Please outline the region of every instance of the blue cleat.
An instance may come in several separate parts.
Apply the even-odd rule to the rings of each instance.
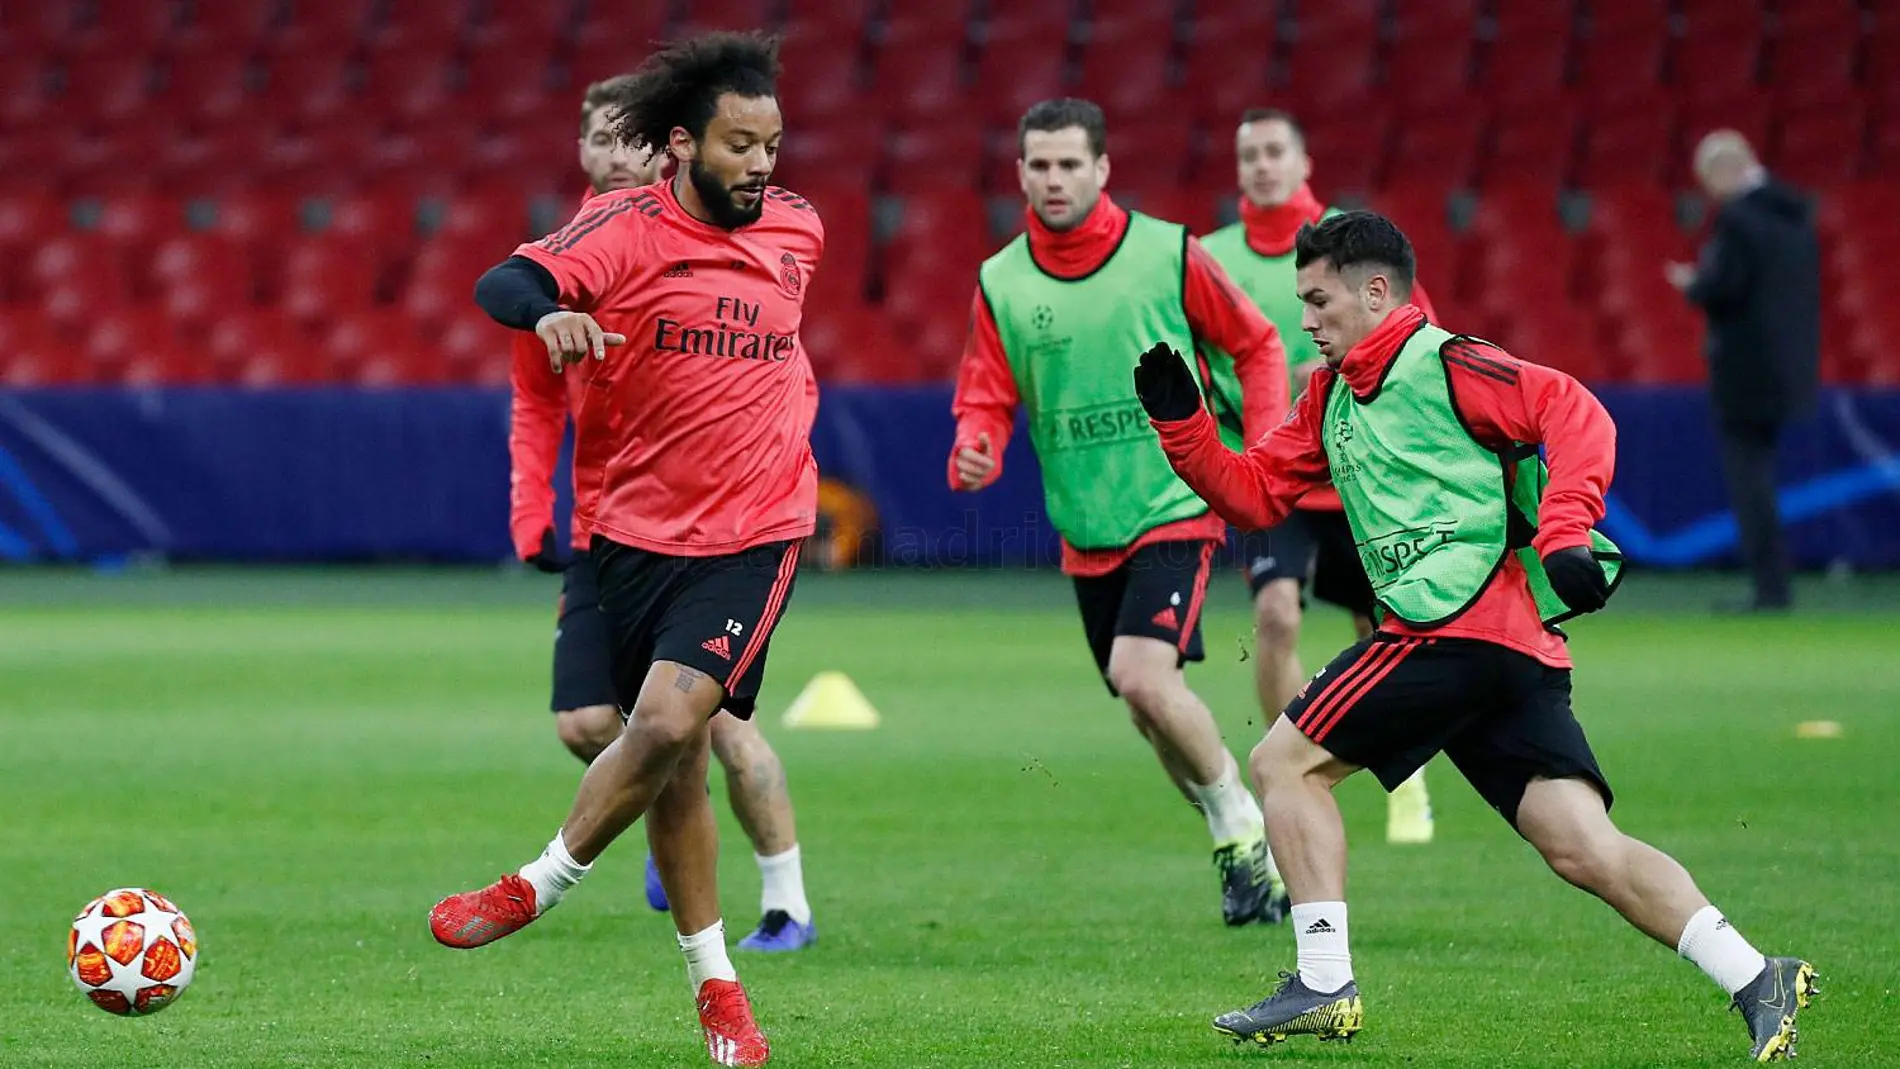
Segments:
[[[812,945],[816,939],[815,923],[799,924],[784,910],[771,910],[764,914],[757,929],[739,942],[738,948],[742,950],[771,953],[779,953],[796,951]]]
[[[645,873],[645,891],[648,904],[654,911],[665,912],[669,911],[669,902],[653,857],[650,853],[646,858]]]

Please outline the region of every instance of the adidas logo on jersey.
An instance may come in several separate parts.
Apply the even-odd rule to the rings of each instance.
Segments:
[[[1152,616],[1151,621],[1156,626],[1170,630],[1179,630],[1179,623],[1177,614],[1174,608],[1171,606]]]
[[[694,276],[689,264],[685,262],[679,262],[661,274],[663,278],[690,278]]]
[[[1304,933],[1308,935],[1335,934],[1336,930],[1326,919],[1320,918],[1307,928]]]
[[[728,661],[732,660],[729,640],[726,635],[721,635],[702,643],[702,648]]]

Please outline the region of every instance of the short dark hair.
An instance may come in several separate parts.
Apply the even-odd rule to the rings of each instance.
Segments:
[[[1099,157],[1107,153],[1107,133],[1105,116],[1100,107],[1091,101],[1078,98],[1056,98],[1037,102],[1026,111],[1019,122],[1018,137],[1019,159],[1026,155],[1026,134],[1031,131],[1052,132],[1079,126],[1087,136],[1092,156]]]
[[[629,89],[632,79],[631,75],[623,74],[612,78],[591,83],[586,89],[581,107],[580,130],[581,136],[585,137],[593,114],[598,110],[612,103]]]
[[[1416,269],[1416,257],[1410,241],[1390,219],[1372,211],[1354,210],[1301,226],[1295,240],[1295,266],[1300,269],[1319,259],[1326,259],[1339,271],[1359,265],[1383,267],[1407,294],[1412,290]]]
[[[602,104],[616,108],[615,131],[622,143],[665,148],[675,127],[685,128],[696,139],[703,138],[722,94],[731,93],[750,98],[774,97],[780,69],[777,38],[763,33],[714,31],[676,42],[650,55]]]
[[[1240,125],[1271,121],[1285,122],[1303,151],[1306,147],[1307,141],[1303,127],[1291,113],[1283,109],[1267,107],[1248,108],[1242,115],[1240,121]]]

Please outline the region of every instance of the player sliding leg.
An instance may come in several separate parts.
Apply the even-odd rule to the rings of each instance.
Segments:
[[[1221,878],[1223,917],[1229,925],[1242,925],[1257,919],[1276,924],[1284,914],[1283,891],[1272,868],[1261,813],[1207,706],[1188,686],[1180,666],[1180,651],[1176,645],[1150,637],[1122,634],[1114,638],[1106,674],[1109,684],[1126,702],[1137,730],[1149,742],[1174,785],[1204,816],[1214,844],[1214,861]]]
[[[785,953],[810,946],[817,938],[802,875],[802,859],[796,835],[794,814],[781,760],[756,725],[723,711],[712,722],[712,750],[725,770],[730,806],[752,844],[761,877],[761,921],[755,930],[739,942],[740,950]],[[662,913],[669,908],[668,896],[651,853],[646,864],[645,889],[649,906]]]
[[[1297,1033],[1348,1039],[1364,1022],[1349,949],[1345,835],[1332,789],[1363,767],[1392,791],[1441,750],[1491,807],[1540,852],[1554,872],[1603,899],[1639,930],[1687,956],[1728,994],[1745,1017],[1757,1062],[1792,1055],[1796,1015],[1813,992],[1814,970],[1799,958],[1765,958],[1727,923],[1675,860],[1619,831],[1609,818],[1611,790],[1571,709],[1571,655],[1554,624],[1607,605],[1621,553],[1595,530],[1611,474],[1614,425],[1602,405],[1571,377],[1435,326],[1410,299],[1416,256],[1399,228],[1375,213],[1351,211],[1299,230],[1295,253],[1304,324],[1327,361],[1289,419],[1236,455],[1219,441],[1188,365],[1162,345],[1142,355],[1137,387],[1173,469],[1239,527],[1271,527],[1316,485],[1331,482],[1369,565],[1384,613],[1378,632],[1334,659],[1288,705],[1252,756],[1274,848],[1291,896],[1298,965],[1265,1000],[1217,1018],[1216,1030],[1263,1046]],[[1528,554],[1513,533],[1529,529]]]

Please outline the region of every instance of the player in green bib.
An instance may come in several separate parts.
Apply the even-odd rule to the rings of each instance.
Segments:
[[[1268,854],[1260,809],[1207,707],[1187,684],[1182,667],[1203,657],[1200,617],[1213,555],[1226,526],[1170,469],[1128,380],[1134,359],[1122,340],[1132,335],[1192,349],[1203,338],[1235,354],[1236,374],[1249,384],[1243,419],[1259,434],[1279,420],[1286,408],[1286,365],[1276,332],[1181,226],[1121,208],[1102,190],[1110,172],[1101,110],[1085,100],[1044,101],[1028,110],[1019,127],[1019,177],[1028,203],[1025,232],[982,265],[954,405],[958,425],[947,472],[952,489],[978,491],[996,478],[1019,407],[1041,469],[1048,518],[1063,538],[1063,570],[1071,576],[1089,647],[1108,690],[1126,703],[1136,727],[1178,789],[1205,817],[1221,882],[1223,919],[1234,926],[1283,919],[1283,897]]]
[[[1277,109],[1255,108],[1243,114],[1235,135],[1239,220],[1202,238],[1205,249],[1275,325],[1287,350],[1293,396],[1297,396],[1312,371],[1324,361],[1300,325],[1303,308],[1295,287],[1294,243],[1300,227],[1338,212],[1319,201],[1308,184],[1312,169],[1303,131],[1291,114]],[[1307,593],[1349,611],[1361,639],[1373,633],[1374,597],[1338,497],[1330,485],[1313,490],[1273,529],[1238,533],[1239,556],[1254,602],[1256,655],[1253,661],[1256,693],[1267,724],[1295,697],[1305,678],[1297,649]],[[1434,829],[1423,768],[1388,796],[1387,839],[1395,843],[1429,843]],[[1206,352],[1217,413],[1230,447],[1245,449],[1239,438],[1239,383],[1225,352]],[[1421,287],[1412,299],[1430,319],[1434,313]]]
[[[1237,454],[1223,444],[1186,363],[1162,345],[1142,355],[1137,388],[1175,470],[1223,515],[1242,528],[1270,527],[1316,484],[1335,484],[1383,614],[1377,632],[1320,670],[1274,723],[1252,757],[1274,848],[1290,891],[1298,966],[1269,997],[1214,1022],[1226,1036],[1265,1045],[1295,1034],[1347,1038],[1362,1026],[1364,1012],[1348,948],[1345,835],[1332,789],[1363,768],[1390,790],[1440,751],[1562,878],[1602,899],[1639,930],[1689,958],[1730,995],[1749,1028],[1757,1062],[1791,1054],[1797,1014],[1813,992],[1814,969],[1796,957],[1764,958],[1710,903],[1678,861],[1619,830],[1609,817],[1612,794],[1571,708],[1571,660],[1556,621],[1605,606],[1621,563],[1613,545],[1594,532],[1614,466],[1615,428],[1601,404],[1572,377],[1431,325],[1410,299],[1415,265],[1410,243],[1393,223],[1371,212],[1348,212],[1300,231],[1295,254],[1304,328],[1325,358],[1287,422]]]

